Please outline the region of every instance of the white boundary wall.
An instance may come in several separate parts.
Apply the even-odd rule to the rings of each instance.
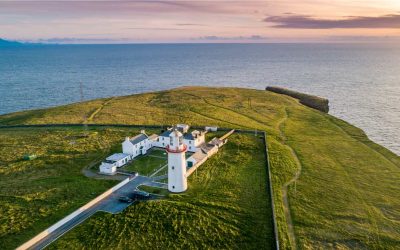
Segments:
[[[84,211],[88,209],[97,203],[101,200],[105,198],[115,191],[117,190],[126,184],[130,181],[130,178],[127,178],[121,182],[103,193],[92,200],[69,215],[59,221],[52,226],[43,231],[30,240],[25,243],[17,248],[16,250],[23,250],[28,249],[38,242],[43,239],[51,233]]]

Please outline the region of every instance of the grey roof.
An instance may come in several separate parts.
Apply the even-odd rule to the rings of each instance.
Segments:
[[[184,135],[184,139],[190,140],[194,140],[195,138],[192,133],[187,133]]]
[[[221,139],[214,137],[216,138],[214,138],[208,143],[214,145],[215,145],[219,147],[224,144],[224,141],[220,140]]]
[[[140,134],[130,139],[130,141],[132,144],[136,144],[141,142],[142,141],[143,141],[149,137],[145,134]]]
[[[104,160],[103,163],[112,164],[116,163],[116,161],[112,160]]]
[[[213,149],[216,145],[208,143],[203,143],[200,147],[200,151],[202,151],[202,152],[207,154],[209,151]]]
[[[163,132],[160,136],[165,137],[169,137],[169,135],[174,131],[170,130],[167,130]]]
[[[203,134],[204,133],[196,130],[194,131],[190,132],[192,133],[187,133],[184,135],[184,139],[190,140],[194,140]]]
[[[182,133],[184,133],[184,128],[180,127],[175,127],[175,129]]]
[[[199,150],[188,158],[189,162],[191,159],[189,158],[192,158],[198,162],[205,158],[206,156],[207,158],[207,154],[203,152],[201,151],[203,150]]]
[[[120,153],[116,153],[106,158],[106,160],[113,161],[118,161],[123,159],[129,156],[128,154]]]

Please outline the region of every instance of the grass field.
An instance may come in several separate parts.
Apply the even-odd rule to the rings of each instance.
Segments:
[[[124,170],[133,171],[137,172],[142,175],[148,176],[154,172],[158,169],[166,165],[167,163],[167,155],[165,154],[165,150],[160,150],[156,149],[151,151],[147,154],[143,156],[139,156],[130,163],[122,168]]]
[[[119,215],[98,214],[59,239],[49,249],[78,249],[88,247],[98,249],[194,249],[202,248],[207,249],[211,248],[218,249],[271,249],[273,241],[270,203],[267,194],[266,171],[262,140],[258,137],[239,135],[233,135],[227,145],[189,178],[189,190],[183,194],[171,194],[167,200],[159,200],[133,205]]]
[[[169,195],[169,191],[166,189],[155,187],[142,185],[138,187],[139,190],[154,194],[158,195],[167,196]]]
[[[231,88],[218,88],[187,87],[174,90],[91,101],[43,110],[21,112],[0,116],[0,124],[8,124],[67,123],[82,122],[82,116],[92,117],[92,123],[154,124],[187,123],[193,125],[214,125],[225,127],[255,129],[268,132],[268,137],[274,195],[280,240],[283,249],[304,248],[327,249],[325,248],[344,249],[364,248],[373,249],[398,249],[400,245],[400,157],[386,149],[370,141],[362,131],[344,121],[301,105],[295,99],[266,91]],[[178,215],[178,206],[162,210],[159,202],[153,202],[150,209],[144,204],[129,209],[149,215],[148,209],[163,214],[166,226],[177,221],[172,219],[175,215],[165,218],[167,213],[175,210]],[[140,222],[141,230],[154,230],[150,226]],[[289,182],[286,199],[290,206],[285,205],[285,186]],[[139,220],[129,216],[126,220]],[[186,195],[176,197],[183,200]],[[145,221],[147,217],[140,217],[141,221]],[[57,188],[58,182],[52,187]]]
[[[38,129],[0,129],[0,248],[5,249],[12,249],[32,237],[101,193],[116,183],[115,181],[96,180],[87,178],[80,172],[84,167],[107,156],[110,152],[119,150],[121,139],[128,135],[137,133],[137,130],[104,128],[100,129],[90,129],[87,137],[82,137],[83,132],[80,128],[62,129]],[[34,153],[39,157],[31,161],[25,161],[21,158],[27,153]]]

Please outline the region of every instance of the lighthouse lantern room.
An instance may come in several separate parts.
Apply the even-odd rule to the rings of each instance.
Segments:
[[[171,192],[178,193],[186,191],[187,189],[186,164],[185,153],[187,150],[187,146],[183,142],[183,137],[182,133],[175,129],[169,136],[170,141],[166,149],[168,153],[168,190]]]

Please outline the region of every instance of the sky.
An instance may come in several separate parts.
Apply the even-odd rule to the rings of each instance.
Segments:
[[[160,1],[141,0],[119,1],[94,0],[84,1],[66,0],[62,1],[52,0],[42,1],[24,0],[14,0],[8,1],[0,0],[0,38],[12,40],[51,43],[188,43],[216,42],[214,43],[239,42],[352,42],[400,41],[400,0],[296,0],[254,1],[250,0],[240,1],[215,0],[211,1],[172,0]]]

